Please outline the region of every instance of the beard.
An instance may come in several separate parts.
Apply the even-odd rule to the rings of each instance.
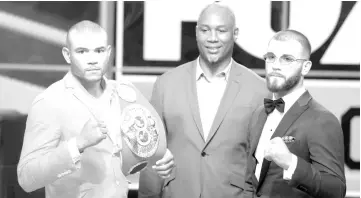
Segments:
[[[215,54],[212,54],[208,55],[203,55],[206,57],[202,57],[210,63],[210,64],[214,64],[218,62],[219,62],[220,58],[220,56]]]
[[[202,52],[200,54],[200,58],[204,61],[205,61],[207,65],[212,66],[216,66],[221,64],[227,60],[228,60],[229,57],[232,57],[232,52],[225,53],[219,54],[209,54]]]
[[[271,76],[272,78],[276,78],[276,77],[273,77],[268,74],[266,77],[266,81],[268,90],[275,93],[276,92],[281,92],[288,91],[295,87],[299,82],[301,78],[301,72],[297,72],[296,74],[287,79],[283,76],[279,75],[276,75],[277,79],[271,80]],[[282,79],[278,79],[281,78],[284,79],[284,82],[278,82]]]

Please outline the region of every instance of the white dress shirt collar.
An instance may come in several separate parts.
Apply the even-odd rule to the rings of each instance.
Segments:
[[[216,74],[217,77],[225,76],[226,81],[228,81],[228,80],[230,73],[231,66],[233,62],[233,61],[232,57],[230,62],[223,70]],[[209,81],[211,80],[207,78],[206,75],[204,75],[204,72],[200,65],[200,57],[198,57],[196,63],[197,61],[196,72],[196,81],[198,81],[202,75],[203,76],[204,76],[206,80]]]

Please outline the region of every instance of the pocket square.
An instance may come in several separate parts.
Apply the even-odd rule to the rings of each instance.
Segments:
[[[291,143],[295,141],[295,138],[292,136],[283,136],[281,139],[286,143]]]

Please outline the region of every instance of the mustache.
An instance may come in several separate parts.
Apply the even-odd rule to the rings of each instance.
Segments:
[[[272,72],[266,75],[269,77],[272,76],[278,77],[282,77],[283,78],[285,77],[281,74],[276,72]]]

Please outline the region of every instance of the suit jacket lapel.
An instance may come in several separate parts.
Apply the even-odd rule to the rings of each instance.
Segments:
[[[96,122],[102,121],[102,112],[98,110],[99,109],[92,107],[95,105],[93,104],[92,103],[91,98],[86,95],[85,90],[81,90],[81,84],[75,81],[74,76],[73,78],[69,72],[64,78],[65,86],[70,93],[78,100],[82,103]],[[109,140],[114,144],[117,140],[112,133],[108,133]]]
[[[235,66],[234,62],[231,67],[230,75],[228,81],[225,91],[219,106],[210,130],[209,134],[207,138],[206,145],[204,146],[207,146],[210,141],[213,137],[217,131],[225,116],[230,107],[232,106],[233,102],[237,95],[240,89],[241,85],[240,81],[241,75],[242,73],[240,68]]]
[[[253,172],[258,162],[254,154],[255,154],[256,149],[265,123],[267,119],[267,115],[263,107],[261,107],[257,122],[254,129],[251,130],[252,135],[254,132],[255,136],[251,141],[250,154],[251,156],[256,162],[252,168]],[[255,175],[256,174],[252,174],[252,178],[254,186],[258,187],[258,181]]]
[[[294,104],[286,113],[280,122],[274,133],[271,138],[272,139],[275,137],[280,137],[284,136],[289,128],[299,117],[308,107],[308,103],[311,98],[311,96],[307,90]],[[265,159],[264,160],[262,166],[259,182],[259,186],[263,184],[262,183],[265,177],[271,162]]]
[[[86,90],[81,90],[83,89],[81,84],[75,80],[75,79],[69,72],[64,78],[65,86],[70,93],[78,100],[80,101],[89,112],[96,121],[100,121],[99,113],[97,112],[95,108],[93,108],[92,102],[90,97],[86,96]]]
[[[196,80],[196,61],[199,59],[196,59],[196,60],[192,62],[190,68],[189,66],[188,71],[189,75],[186,76],[185,83],[186,81],[185,91],[187,94],[188,102],[190,106],[190,110],[191,110],[194,121],[198,129],[198,131],[202,138],[202,140],[204,140],[203,131],[200,117],[198,101],[197,93]]]
[[[256,134],[255,136],[251,141],[250,153],[254,156],[254,154],[256,150],[259,140],[260,137],[265,123],[267,119],[267,114],[265,112],[264,107],[261,107],[261,108],[256,125],[255,125],[254,129],[251,130],[252,135],[253,133]]]
[[[308,102],[311,98],[311,96],[307,90],[305,93],[301,95],[301,96],[286,113],[279,124],[271,138],[271,139],[275,137],[283,137],[289,128],[298,118],[308,107]]]

